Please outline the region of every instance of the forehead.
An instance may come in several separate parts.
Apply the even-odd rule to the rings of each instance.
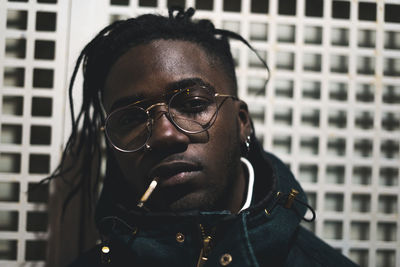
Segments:
[[[174,83],[179,83],[179,81],[190,79],[199,79],[213,86],[216,91],[223,93],[229,93],[229,79],[222,69],[207,55],[205,50],[193,42],[174,40],[157,40],[146,44],[133,47],[120,57],[112,67],[107,77],[104,92],[104,106],[108,112],[115,101],[125,98],[146,98],[160,95],[165,93],[165,89]]]

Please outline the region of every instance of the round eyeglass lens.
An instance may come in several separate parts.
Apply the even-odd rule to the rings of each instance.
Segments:
[[[177,127],[186,132],[191,133],[199,133],[208,129],[212,125],[216,118],[217,106],[213,92],[208,88],[200,86],[195,86],[183,90],[172,96],[169,103],[169,113],[170,117],[176,125]]]
[[[116,111],[111,114],[107,120],[105,129],[107,136],[113,145],[121,150],[126,151],[134,151],[140,149],[147,141],[150,135],[149,124],[148,116],[145,110],[139,107],[131,106],[133,107],[127,107]]]
[[[210,89],[206,87],[196,85],[180,91],[173,95],[170,99],[168,105],[168,116],[175,126],[186,133],[199,133],[206,130],[211,127],[215,120],[217,115],[217,105],[215,99],[214,92]],[[105,128],[106,134],[111,143],[119,150],[127,152],[133,152],[144,146],[150,137],[151,133],[151,121],[150,123],[148,112],[153,113],[155,107],[160,105],[155,105],[147,110],[137,106],[129,106],[115,111],[110,114],[106,122]]]

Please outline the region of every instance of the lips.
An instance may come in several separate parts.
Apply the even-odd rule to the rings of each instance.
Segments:
[[[200,165],[192,162],[180,161],[171,161],[173,162],[162,163],[154,167],[149,173],[151,178],[158,177],[160,182],[161,186],[170,186],[184,183],[192,179],[196,174],[196,173],[202,169]]]

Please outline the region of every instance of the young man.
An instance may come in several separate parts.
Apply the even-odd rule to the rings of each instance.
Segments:
[[[241,38],[232,33],[217,29],[208,21],[192,22],[193,8],[185,12],[181,10],[170,10],[169,17],[147,15],[110,25],[85,47],[78,61],[74,76],[82,59],[84,66],[84,100],[65,153],[73,147],[83,147],[83,161],[88,164],[94,160],[91,153],[99,148],[102,129],[107,139],[107,167],[103,190],[98,204],[96,219],[103,243],[80,257],[70,266],[292,266],[355,266],[351,262],[299,225],[308,206],[303,191],[290,172],[280,160],[264,151],[256,139],[246,104],[237,98],[237,87],[233,61],[227,37]],[[89,168],[80,170],[82,182],[90,176]]]

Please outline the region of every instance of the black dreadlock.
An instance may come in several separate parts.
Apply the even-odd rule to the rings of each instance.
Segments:
[[[101,127],[104,123],[105,119],[101,104],[104,85],[108,72],[119,57],[136,45],[145,44],[158,39],[181,40],[196,43],[206,51],[212,63],[219,64],[232,81],[232,94],[237,95],[237,88],[234,61],[230,51],[229,38],[239,40],[246,44],[258,57],[268,69],[267,64],[247,41],[239,35],[230,31],[215,28],[213,23],[208,20],[200,20],[196,22],[190,20],[196,10],[190,8],[186,11],[178,7],[169,8],[169,16],[165,17],[160,15],[148,14],[125,20],[116,21],[99,32],[84,48],[78,58],[72,75],[69,87],[69,97],[72,125],[72,131],[62,155],[61,161],[52,175],[41,181],[43,183],[60,176],[65,182],[63,176],[74,168],[78,167],[76,181],[71,186],[71,190],[64,202],[63,211],[74,195],[82,188],[88,189],[88,199],[91,204],[96,187],[92,188],[91,177],[96,177],[95,186],[99,181],[101,162]],[[75,79],[81,64],[83,69],[83,102],[76,118],[74,112],[72,95]],[[93,163],[97,164],[94,174],[91,167]],[[107,143],[107,157],[110,149]],[[72,158],[72,163],[68,164]]]

